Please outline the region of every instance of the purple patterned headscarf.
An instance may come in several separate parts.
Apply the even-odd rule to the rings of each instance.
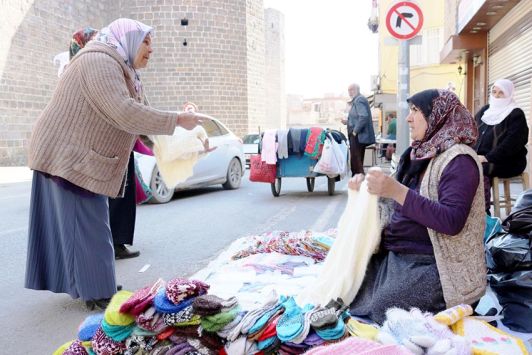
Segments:
[[[106,27],[101,30],[99,36],[98,40],[105,43],[115,49],[124,59],[129,66],[132,67],[137,51],[147,35],[153,33],[153,28],[135,20],[125,18],[121,18],[114,21]]]
[[[438,90],[438,95],[432,99],[430,113],[424,113],[428,126],[427,130],[423,139],[412,142],[411,160],[432,158],[440,154],[456,144],[462,144],[471,145],[475,143],[478,137],[478,131],[476,123],[472,115],[460,101],[456,94],[448,90]],[[424,94],[421,92],[408,99],[409,102],[419,107],[416,101],[416,96]]]
[[[142,43],[147,35],[153,33],[153,28],[135,20],[125,18],[121,18],[114,21],[106,27],[101,30],[98,36],[98,41],[103,42],[117,51],[127,64],[135,73],[135,88],[139,97],[142,97],[142,85],[138,74],[133,65],[135,57]]]

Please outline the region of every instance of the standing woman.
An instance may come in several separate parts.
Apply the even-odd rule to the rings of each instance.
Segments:
[[[484,190],[486,206],[486,210],[489,214],[491,196],[490,191],[493,177],[507,178],[517,176],[525,170],[527,163],[527,151],[526,146],[528,138],[528,127],[523,110],[517,107],[513,97],[514,93],[514,85],[510,80],[502,79],[496,81],[492,87],[488,105],[484,106],[475,117],[479,131],[479,138],[475,146],[476,151],[483,166],[484,178]]]
[[[151,54],[151,27],[130,19],[118,19],[102,30],[98,41],[91,41],[73,59],[61,77],[49,103],[35,124],[30,141],[28,165],[34,171],[31,196],[27,261],[25,287],[37,290],[47,290],[58,293],[67,293],[73,298],[81,298],[90,307],[106,307],[110,297],[116,292],[114,253],[109,222],[108,197],[118,197],[124,194],[128,161],[137,136],[141,134],[173,134],[176,124],[188,129],[193,129],[204,115],[188,112],[177,113],[157,110],[141,103],[142,89],[136,70],[146,66]]]

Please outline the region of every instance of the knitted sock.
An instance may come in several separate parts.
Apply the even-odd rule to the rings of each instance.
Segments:
[[[285,311],[279,320],[276,330],[277,330],[277,335],[280,340],[284,342],[290,341],[301,333],[304,327],[304,317],[303,310],[296,304],[295,299],[291,297],[283,304]]]
[[[310,317],[312,313],[313,307],[312,305],[308,304],[303,309],[304,318],[303,321],[303,328],[301,332],[295,337],[291,340],[292,343],[299,344],[303,343],[304,341],[307,337],[310,331]]]
[[[349,317],[348,313],[344,312],[337,321],[337,323],[332,327],[330,327],[315,329],[317,334],[324,340],[337,340],[343,337],[346,331],[344,320]]]

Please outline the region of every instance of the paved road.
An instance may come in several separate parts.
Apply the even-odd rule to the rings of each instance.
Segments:
[[[304,178],[284,179],[280,198],[273,198],[268,184],[250,183],[246,175],[240,190],[226,191],[218,186],[192,191],[178,193],[170,203],[163,205],[141,205],[137,211],[135,246],[142,252],[139,258],[117,261],[116,266],[117,279],[126,289],[135,290],[161,277],[167,280],[177,276],[187,277],[203,267],[234,240],[247,235],[258,234],[273,230],[299,231],[303,229],[322,230],[335,227],[345,205],[347,195],[345,180],[337,184],[335,196],[328,196],[325,177],[316,179],[315,193],[308,193]],[[77,326],[90,313],[79,300],[73,300],[68,296],[42,291],[31,291],[23,288],[26,257],[27,229],[30,183],[0,184],[0,259],[3,263],[0,291],[0,325],[5,341],[0,349],[0,354],[49,354],[64,342],[75,338]],[[141,274],[140,269],[147,264],[151,266]]]

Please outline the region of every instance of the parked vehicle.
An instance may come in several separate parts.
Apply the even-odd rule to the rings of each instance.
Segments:
[[[170,201],[175,191],[219,184],[222,184],[223,188],[229,190],[239,188],[241,183],[244,169],[244,156],[242,140],[239,138],[217,119],[210,117],[210,119],[205,119],[202,124],[208,135],[211,148],[216,146],[216,149],[200,159],[198,161],[194,167],[192,176],[185,181],[177,185],[175,189],[171,190],[167,188],[160,174],[154,157],[135,153],[136,158],[144,181],[152,190],[152,197],[149,203],[165,203]]]
[[[243,142],[244,146],[243,146],[245,158],[246,166],[249,166],[250,162],[251,155],[256,154],[258,154],[259,148],[260,135],[257,133],[254,133],[246,135],[243,138]]]

